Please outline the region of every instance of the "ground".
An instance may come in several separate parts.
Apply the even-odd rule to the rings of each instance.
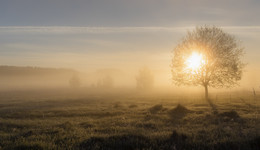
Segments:
[[[120,94],[105,92],[101,94],[97,92],[89,92],[79,96],[77,92],[71,92],[69,97],[67,91],[43,91],[39,92],[33,91],[18,91],[14,92],[0,92],[0,149],[256,149],[260,149],[260,98],[257,92],[254,96],[250,91],[241,93],[227,93],[211,94],[211,99],[214,104],[214,109],[207,103],[201,95],[190,95],[186,96],[170,94],[165,94],[151,95],[129,92],[120,92]]]

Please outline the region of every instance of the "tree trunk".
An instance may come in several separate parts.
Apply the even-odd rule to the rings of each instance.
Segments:
[[[216,107],[211,101],[208,96],[208,85],[206,84],[204,85],[205,89],[205,98],[206,100],[212,108],[214,114],[217,114],[218,112],[217,108]]]
[[[209,101],[208,96],[208,85],[204,85],[205,89],[205,100],[208,101]]]

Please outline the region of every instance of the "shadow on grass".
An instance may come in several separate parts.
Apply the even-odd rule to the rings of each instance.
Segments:
[[[216,150],[226,150],[237,149],[252,150],[256,150],[260,148],[260,137],[247,141],[237,141],[217,142],[213,143],[215,144],[202,143],[194,141],[192,138],[186,135],[173,131],[172,135],[168,137],[162,138],[151,138],[141,135],[125,135],[105,137],[93,137],[82,142],[77,148],[82,150],[85,149],[93,150],[95,149],[116,150],[120,150],[147,149],[157,149],[170,150],[168,149],[178,150],[191,149],[195,150],[199,149]]]
[[[161,139],[149,138],[142,135],[129,135],[113,136],[104,138],[100,137],[93,137],[87,140],[82,142],[79,146],[79,149],[95,149],[122,150],[143,149],[187,149],[191,148],[189,144],[188,146],[186,143],[187,136],[182,134],[178,134],[175,130],[172,135],[168,138]]]
[[[213,112],[213,114],[218,114],[218,110],[216,105],[214,104],[213,103],[210,99],[207,99],[207,101],[211,107]]]

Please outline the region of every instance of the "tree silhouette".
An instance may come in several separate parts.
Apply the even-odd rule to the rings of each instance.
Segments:
[[[98,80],[97,87],[106,89],[110,89],[113,88],[114,84],[114,81],[112,77],[108,75],[104,77],[103,78]]]
[[[74,88],[79,88],[81,86],[81,82],[79,77],[75,74],[70,78],[69,83],[70,87],[76,89]]]
[[[221,28],[215,27],[204,26],[202,27],[198,27],[194,30],[189,32],[175,48],[173,52],[172,67],[172,77],[174,84],[179,85],[186,85],[203,86],[205,89],[205,99],[209,101],[208,96],[208,87],[218,88],[223,87],[231,87],[237,85],[237,81],[241,79],[243,67],[245,66],[241,59],[243,55],[243,50],[244,48],[240,46],[240,42],[233,36],[229,34],[224,32]],[[191,57],[195,56],[195,58]]]
[[[144,90],[148,90],[152,88],[153,87],[154,79],[153,75],[150,70],[149,68],[145,67],[140,69],[138,74],[136,78],[137,88],[138,89]]]

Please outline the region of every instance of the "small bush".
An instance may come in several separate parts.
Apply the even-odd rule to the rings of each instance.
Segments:
[[[138,106],[134,104],[131,105],[129,105],[129,108],[136,108]]]
[[[169,111],[171,113],[188,113],[192,111],[189,110],[185,107],[180,104],[178,104],[177,107]]]
[[[119,108],[122,107],[120,103],[115,103],[113,107],[115,108]]]
[[[223,112],[219,114],[218,115],[217,117],[222,120],[226,122],[231,121],[236,121],[242,123],[245,121],[240,117],[236,111],[232,110],[232,111]]]
[[[168,111],[168,115],[172,118],[175,119],[179,119],[185,116],[186,114],[192,112],[185,107],[179,104],[178,104],[176,108],[175,106],[175,108]]]
[[[163,109],[163,108],[162,104],[158,104],[154,106],[149,109],[150,113],[154,114],[157,113]]]
[[[219,114],[219,116],[223,117],[227,117],[231,119],[236,119],[240,118],[240,117],[236,111],[232,110],[233,111],[224,112]]]

